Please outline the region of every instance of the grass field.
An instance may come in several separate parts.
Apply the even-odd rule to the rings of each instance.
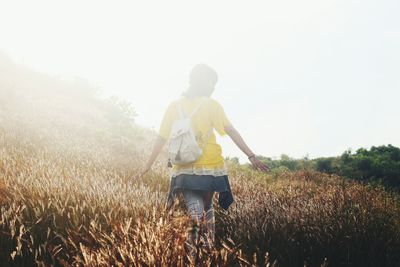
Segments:
[[[21,70],[17,69],[7,72],[8,79],[0,79],[0,266],[192,266],[185,254],[183,246],[187,232],[192,226],[181,201],[171,213],[165,210],[169,179],[165,155],[161,155],[150,173],[139,180],[134,181],[129,178],[144,164],[154,137],[154,132],[127,124],[120,116],[109,118],[117,113],[115,109],[90,95],[78,97],[67,88],[63,90],[40,89],[65,86],[48,78],[25,71],[30,75],[30,90],[22,90],[27,84],[11,83]],[[307,170],[265,174],[228,162],[230,181],[235,200],[227,212],[219,208],[215,197],[217,248],[210,253],[200,250],[198,254],[200,266],[400,266],[400,197],[380,187],[364,185],[338,177]]]
[[[165,211],[165,202],[169,179],[167,169],[159,161],[150,174],[137,181],[130,181],[130,176],[140,163],[133,154],[122,160],[103,148],[89,146],[79,152],[73,146],[62,151],[51,145],[45,146],[32,138],[2,132],[0,162],[1,183],[0,260],[10,266],[51,266],[130,266],[152,266],[173,265],[182,266],[188,264],[183,249],[185,232],[191,225],[181,203],[173,214]],[[366,186],[335,177],[305,170],[300,172],[275,175],[264,174],[235,165],[229,165],[229,174],[235,202],[227,212],[217,207],[217,229],[218,249],[211,254],[199,253],[204,266],[214,265],[229,266],[257,266],[276,262],[278,266],[319,266],[323,264],[330,266],[396,266],[400,260],[400,207],[398,198],[380,188]]]

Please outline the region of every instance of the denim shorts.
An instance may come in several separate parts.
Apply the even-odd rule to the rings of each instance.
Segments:
[[[181,174],[175,177],[171,177],[170,185],[170,189],[168,195],[167,202],[167,206],[170,207],[178,193],[185,189],[207,191],[219,192],[219,196],[218,203],[223,209],[227,209],[232,203],[234,201],[230,186],[229,180],[227,175],[219,176],[205,175],[185,174]]]

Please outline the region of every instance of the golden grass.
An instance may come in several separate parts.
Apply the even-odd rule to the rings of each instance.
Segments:
[[[139,181],[130,181],[129,177],[138,166],[125,164],[101,147],[82,147],[82,151],[76,151],[76,146],[61,151],[55,146],[49,145],[45,146],[35,145],[35,139],[26,140],[6,135],[0,157],[1,191],[1,260],[9,265],[20,266],[184,266],[192,264],[186,255],[183,246],[186,231],[191,227],[189,217],[185,214],[183,202],[179,203],[173,213],[168,213],[165,208],[169,177],[165,166],[158,162],[153,171]],[[381,188],[370,187],[336,177],[306,170],[295,173],[284,173],[276,177],[230,165],[230,180],[236,201],[227,212],[217,207],[217,247],[213,252],[199,251],[199,262],[204,266],[254,266],[267,265],[273,262],[280,266],[296,266],[305,262],[313,266],[325,264],[344,265],[383,263],[387,266],[395,266],[394,261],[399,259],[400,208],[398,198]]]
[[[136,182],[130,179],[146,161],[154,136],[153,132],[137,128],[121,120],[122,114],[114,117],[116,110],[81,90],[24,69],[11,68],[7,62],[3,64],[0,56],[0,67],[8,71],[0,80],[0,266],[196,266],[183,250],[186,233],[192,226],[183,202],[178,202],[172,213],[165,210],[169,181],[164,154],[160,157],[149,174]],[[306,170],[293,173],[267,174],[229,164],[229,176],[235,200],[228,211],[220,209],[215,195],[217,245],[213,251],[197,250],[197,264],[203,266],[400,266],[400,197],[379,187],[373,187],[345,180],[339,177]]]

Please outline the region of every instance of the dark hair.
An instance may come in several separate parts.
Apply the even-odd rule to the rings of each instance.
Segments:
[[[189,86],[186,91],[181,94],[184,96],[209,96],[213,90],[218,78],[216,71],[207,65],[205,64],[196,64],[192,69],[189,76]]]

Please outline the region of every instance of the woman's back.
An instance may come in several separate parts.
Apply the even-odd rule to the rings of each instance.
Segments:
[[[196,162],[183,165],[175,165],[173,170],[176,176],[181,173],[194,174],[206,174],[221,175],[226,173],[221,147],[216,141],[216,137],[213,130],[214,129],[222,136],[226,134],[224,128],[230,124],[230,123],[221,105],[215,100],[209,97],[201,96],[195,97],[183,97],[170,103],[164,115],[159,131],[159,135],[165,139],[169,138],[170,133],[173,122],[179,118],[179,104],[181,104],[182,110],[186,117],[202,102],[201,107],[195,112],[191,118],[192,128],[195,134],[199,146],[203,148],[203,154]]]

